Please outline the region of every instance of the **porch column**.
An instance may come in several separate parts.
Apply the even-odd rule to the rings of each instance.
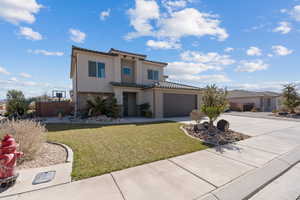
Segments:
[[[118,106],[119,105],[123,105],[123,90],[121,88],[115,87],[113,89],[115,97],[117,101]]]

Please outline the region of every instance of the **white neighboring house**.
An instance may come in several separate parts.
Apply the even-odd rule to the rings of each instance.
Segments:
[[[71,92],[72,101],[75,103],[75,113],[82,111],[86,108],[86,99],[97,96],[114,96],[117,100],[118,104],[122,106],[122,116],[138,116],[138,105],[145,103],[149,103],[154,117],[158,118],[167,117],[188,116],[192,110],[200,107],[201,95],[201,88],[165,81],[164,69],[167,65],[167,63],[156,61],[148,60],[146,55],[111,49],[107,52],[96,51],[72,46],[72,52],[70,76],[72,80],[73,88]]]

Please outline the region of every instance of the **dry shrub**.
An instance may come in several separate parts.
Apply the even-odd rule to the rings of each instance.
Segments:
[[[195,123],[200,123],[202,119],[203,120],[205,118],[205,114],[202,112],[198,110],[193,110],[190,114],[191,119],[195,121],[197,122]]]
[[[2,139],[4,135],[9,134],[13,135],[19,145],[18,150],[24,153],[24,155],[21,159],[21,161],[28,160],[32,160],[36,158],[36,157],[39,153],[42,146],[46,139],[46,129],[44,126],[37,122],[30,120],[11,120],[0,124],[0,135]]]

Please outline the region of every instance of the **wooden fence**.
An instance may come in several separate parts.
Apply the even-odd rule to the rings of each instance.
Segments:
[[[36,102],[36,115],[39,117],[54,117],[58,116],[59,111],[60,112],[64,115],[68,115],[72,113],[74,110],[74,106],[72,102],[68,101],[62,101],[60,102]]]

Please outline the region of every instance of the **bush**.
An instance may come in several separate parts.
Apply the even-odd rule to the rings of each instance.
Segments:
[[[138,106],[139,110],[141,116],[150,118],[152,117],[152,113],[150,109],[151,107],[149,103],[144,103],[142,104],[141,104]]]
[[[193,110],[190,114],[191,119],[195,121],[197,122],[195,123],[200,123],[202,119],[203,120],[205,118],[205,114],[201,112],[198,110]]]
[[[36,158],[36,157],[39,153],[42,146],[46,139],[46,130],[44,126],[39,123],[36,122],[31,120],[11,120],[0,124],[0,135],[2,139],[4,135],[9,134],[13,135],[19,145],[19,146],[18,150],[24,153],[24,156],[20,159],[21,161],[28,160],[32,160]]]
[[[152,111],[146,111],[145,113],[145,117],[148,118],[152,118],[153,116],[153,115]]]

